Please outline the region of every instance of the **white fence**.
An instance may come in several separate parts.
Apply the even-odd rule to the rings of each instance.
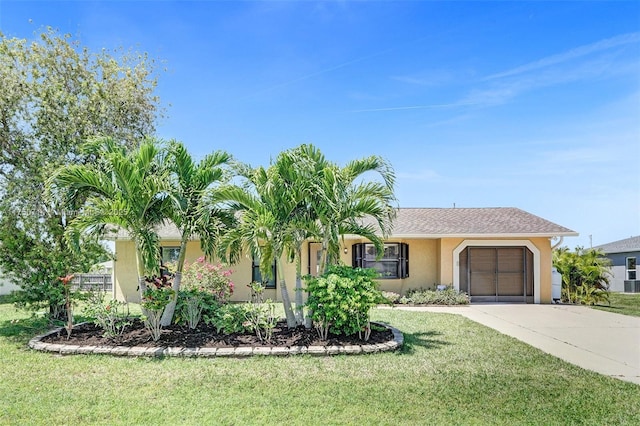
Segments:
[[[113,287],[111,274],[76,274],[72,281],[72,287],[74,290],[89,291],[96,291],[98,290],[106,292],[111,292]]]

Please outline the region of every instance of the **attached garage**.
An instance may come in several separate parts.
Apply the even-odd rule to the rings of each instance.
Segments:
[[[504,247],[480,247],[468,246],[459,255],[460,290],[467,292],[470,296],[472,302],[517,302],[534,303],[534,294],[533,253],[526,246]]]

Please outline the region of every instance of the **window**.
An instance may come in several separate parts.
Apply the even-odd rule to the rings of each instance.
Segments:
[[[627,257],[626,260],[626,274],[627,280],[636,280],[637,278],[637,268],[636,257]]]
[[[257,255],[254,254],[252,260],[252,282],[260,282],[268,289],[276,289],[277,269],[275,259],[272,265],[272,270],[271,277],[267,279],[263,279],[260,269],[260,261]]]
[[[379,277],[383,279],[390,279],[407,278],[409,275],[409,251],[408,244],[402,243],[384,243],[384,252],[381,258],[377,260],[377,252],[374,244],[368,243],[354,244],[352,248],[353,258],[353,267],[374,268],[379,273]]]
[[[162,246],[161,249],[161,275],[167,274],[170,271],[175,271],[175,267],[177,263],[179,257],[180,251],[180,247],[176,247]]]

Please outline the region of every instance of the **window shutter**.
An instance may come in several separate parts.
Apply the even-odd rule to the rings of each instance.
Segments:
[[[399,265],[400,269],[399,278],[405,278],[409,277],[409,245],[405,243],[401,243],[400,248],[400,254]]]
[[[361,244],[353,244],[352,247],[352,267],[356,268],[358,267],[362,268],[363,266],[363,256],[364,244],[360,243]]]

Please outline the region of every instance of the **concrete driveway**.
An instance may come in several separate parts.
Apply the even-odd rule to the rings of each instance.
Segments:
[[[606,312],[581,306],[557,305],[501,304],[474,304],[464,307],[455,307],[401,308],[409,309],[460,314],[472,320],[492,328],[502,333],[516,338],[543,351],[586,369],[640,385],[640,318]]]

